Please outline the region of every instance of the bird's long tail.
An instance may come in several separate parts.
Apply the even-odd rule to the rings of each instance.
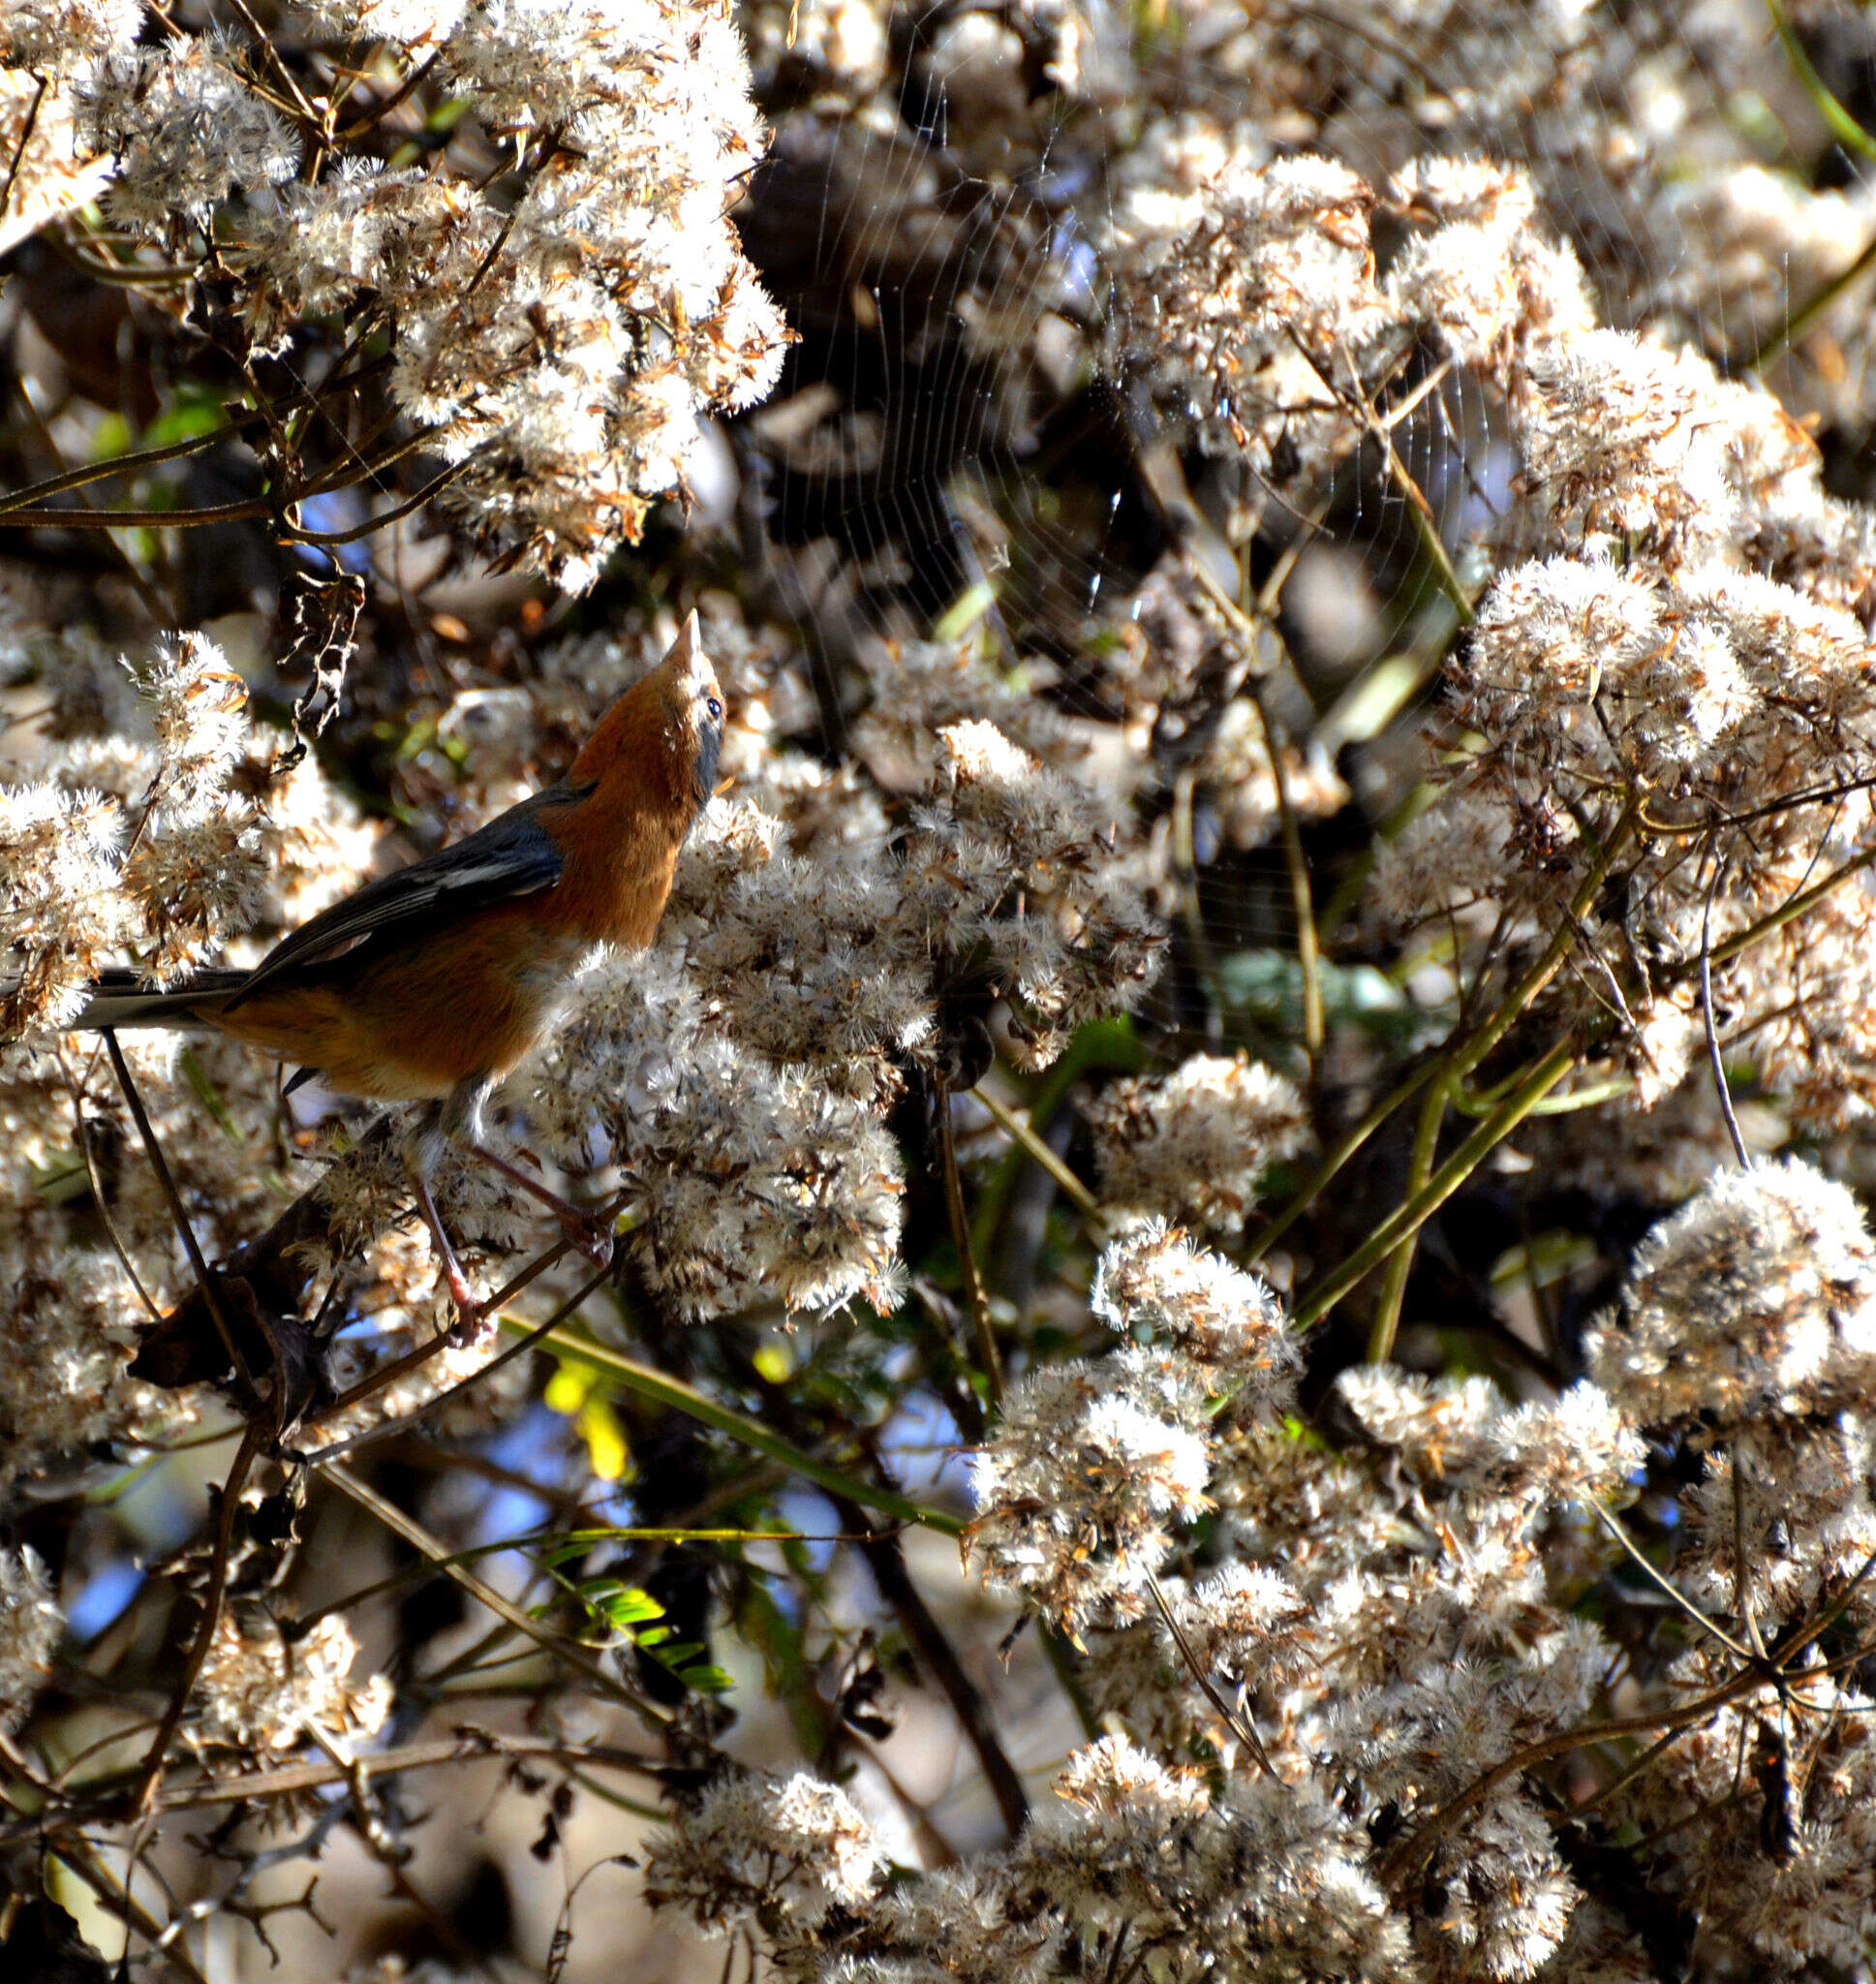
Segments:
[[[208,1019],[246,981],[247,973],[236,971],[206,972],[180,985],[158,991],[138,989],[136,975],[126,971],[108,973],[92,983],[90,1000],[72,1024],[77,1029],[94,1030],[108,1027],[158,1026],[185,1026]]]

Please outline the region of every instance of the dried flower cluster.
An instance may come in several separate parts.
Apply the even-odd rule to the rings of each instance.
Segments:
[[[980,1511],[969,1534],[992,1583],[1021,1591],[1076,1639],[1090,1624],[1140,1618],[1153,1575],[1172,1551],[1175,1531],[1210,1508],[1212,1399],[1229,1389],[1242,1410],[1273,1415],[1285,1400],[1294,1360],[1279,1306],[1261,1282],[1190,1246],[1177,1231],[1154,1223],[1136,1230],[1105,1255],[1091,1302],[1115,1330],[1149,1333],[1153,1341],[1111,1351],[1096,1361],[1047,1365],[1025,1377],[1006,1400],[996,1441],[972,1458],[972,1488]]]
[[[1559,992],[1588,1030],[1614,1006],[1644,1106],[1680,1085],[1693,1048],[1704,957],[1715,1022],[1802,1116],[1829,1126],[1869,1109],[1867,892],[1855,864],[1869,828],[1870,723],[1866,630],[1843,603],[1857,580],[1852,514],[1821,489],[1815,449],[1768,397],[1719,380],[1705,360],[1597,331],[1532,366],[1526,451],[1542,498],[1522,517],[1550,555],[1502,573],[1481,604],[1477,627],[1454,671],[1453,722],[1480,741],[1447,762],[1440,800],[1389,849],[1375,899],[1397,928],[1435,921],[1510,964],[1552,937],[1561,916],[1577,917],[1599,961],[1596,990],[1579,977]],[[1822,874],[1848,872],[1799,931],[1783,908]],[[1621,444],[1591,452],[1582,435],[1589,410],[1615,408]],[[1597,895],[1591,878],[1615,875],[1621,885]],[[1734,838],[1751,827],[1750,856]]]
[[[1272,1165],[1295,1158],[1309,1142],[1308,1114],[1295,1085],[1267,1067],[1215,1056],[1195,1056],[1167,1077],[1120,1080],[1105,1090],[1092,1113],[1107,1201],[1118,1211],[1166,1214],[1228,1233],[1242,1232],[1247,1214],[1258,1204],[1260,1180]]]
[[[181,259],[209,250],[223,284],[218,311],[244,323],[253,354],[292,359],[313,326],[335,323],[344,341],[386,340],[390,403],[410,433],[386,461],[420,448],[443,466],[446,505],[489,550],[549,570],[569,590],[591,585],[611,549],[639,536],[651,502],[683,489],[703,409],[750,405],[775,383],[786,333],[740,249],[725,212],[762,149],[740,39],[722,9],[585,4],[404,9],[333,0],[305,11],[306,47],[432,77],[470,124],[446,145],[442,170],[400,162],[396,129],[374,116],[348,123],[338,104],[288,81],[281,52],[204,32],[141,43],[142,6],[29,8],[0,48],[17,212],[38,224],[99,193],[111,222]],[[315,487],[353,480],[328,472]]]
[[[313,1725],[335,1737],[372,1736],[383,1726],[391,1705],[391,1685],[385,1676],[376,1673],[360,1688],[348,1680],[358,1651],[345,1621],[331,1616],[318,1622],[309,1633],[289,1639],[275,1621],[259,1612],[238,1622],[231,1612],[221,1619],[202,1669],[200,1721],[194,1734],[202,1746],[226,1746],[260,1753],[296,1749]]]
[[[218,1974],[252,1933],[294,1973],[452,1984],[465,1950],[546,1977],[692,1972],[625,1939],[683,1925],[788,1984],[1644,1984],[1862,1977],[1876,1949],[1876,421],[1867,9],[1419,0],[1037,0],[909,10],[876,0],[21,0],[0,24],[0,353],[19,386],[0,409],[0,1960],[129,1938],[131,1970]],[[101,975],[183,984],[549,785],[694,605],[724,702],[723,753],[650,946],[584,960],[542,1044],[488,1102],[489,1164],[451,1145],[435,1197],[498,1326],[462,1346],[414,1198],[406,1112],[351,1105],[208,1031],[70,1031]],[[449,1865],[500,1860],[512,1951],[411,1857],[430,1838]],[[276,1876],[318,1858],[342,1947]]]
[[[63,1622],[51,1596],[44,1566],[28,1548],[0,1559],[0,1720],[10,1730],[23,1720],[34,1698],[44,1685]]]
[[[1377,1369],[1345,1374],[1337,1390],[1355,1446],[1326,1454],[1259,1413],[1184,1424],[1190,1479],[1210,1482],[1226,1564],[1201,1576],[1171,1572],[1174,1421],[1160,1402],[1161,1440],[1130,1442],[1139,1484],[1129,1500],[1095,1433],[1140,1411],[1137,1353],[1123,1350],[1015,1397],[976,1473],[990,1564],[1073,1630],[1102,1606],[1110,1628],[1093,1637],[1099,1706],[1128,1728],[1077,1753],[1028,1833],[996,1860],[855,1896],[817,1938],[779,1919],[783,1876],[732,1906],[721,1873],[699,1886],[696,1852],[744,1868],[767,1817],[709,1803],[666,1849],[688,1872],[659,1892],[720,1926],[753,1914],[785,1975],[881,1978],[959,1936],[976,1975],[1097,1974],[1123,1935],[1156,1977],[1208,1975],[1214,1960],[1303,1976],[1645,1977],[1671,1941],[1745,1947],[1778,1975],[1820,1962],[1852,1967],[1876,1919],[1863,1839],[1871,1704],[1815,1649],[1798,1655],[1785,1708],[1773,1679],[1739,1668],[1729,1628],[1815,1617],[1832,1594],[1855,1597],[1872,1558],[1868,1444],[1858,1412],[1820,1420],[1818,1404],[1852,1387],[1857,1307],[1866,1306],[1868,1238],[1846,1194],[1795,1166],[1733,1174],[1652,1235],[1592,1355],[1613,1393],[1581,1384],[1552,1405],[1510,1410],[1487,1381],[1429,1383]],[[1687,1728],[1669,1768],[1625,1777],[1611,1826],[1642,1833],[1635,1873],[1660,1900],[1584,1889],[1595,1856],[1522,1782],[1514,1761],[1586,1720],[1623,1661],[1618,1646],[1568,1606],[1584,1559],[1584,1509],[1622,1496],[1645,1452],[1637,1429],[1698,1414],[1709,1455],[1667,1574],[1712,1627],[1649,1681],[1663,1725]],[[1184,1338],[1213,1384],[1235,1369],[1217,1342],[1217,1269],[1155,1230],[1112,1252],[1102,1267],[1102,1313]],[[1048,1578],[1009,1541],[1013,1514],[1043,1521],[1042,1499],[1080,1541]],[[1157,1621],[1101,1559],[1143,1551],[1166,1572]],[[1195,1745],[1226,1766],[1224,1782],[1165,1762]],[[1721,1795],[1745,1755],[1757,1790],[1746,1801]],[[1259,1776],[1246,1746],[1252,1727],[1280,1782]],[[1737,1871],[1720,1895],[1703,1889],[1720,1867]],[[1755,1472],[1741,1504],[1735,1469]]]

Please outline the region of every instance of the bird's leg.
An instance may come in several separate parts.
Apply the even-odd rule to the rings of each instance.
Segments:
[[[404,1149],[406,1167],[414,1187],[419,1211],[430,1232],[442,1262],[444,1279],[458,1316],[448,1337],[459,1348],[484,1341],[491,1327],[489,1305],[474,1293],[437,1209],[428,1179],[443,1152],[446,1140],[444,1110],[433,1104],[423,1111]]]
[[[611,1223],[603,1215],[579,1208],[547,1188],[519,1165],[493,1151],[478,1141],[467,1140],[463,1147],[553,1211],[568,1238],[600,1268],[609,1265],[614,1252]]]
[[[446,1145],[453,1145],[491,1166],[553,1212],[568,1239],[602,1268],[609,1264],[614,1254],[610,1220],[582,1210],[553,1192],[527,1171],[490,1148],[484,1139],[482,1110],[495,1084],[491,1078],[474,1075],[461,1080],[435,1112],[433,1132],[436,1159]]]
[[[489,1305],[476,1295],[467,1279],[436,1207],[427,1181],[419,1175],[414,1179],[419,1208],[441,1257],[445,1281],[457,1313],[457,1321],[448,1333],[451,1344],[461,1348],[484,1341],[493,1329]]]
[[[576,1207],[509,1160],[491,1150],[483,1140],[482,1110],[494,1084],[485,1078],[470,1077],[460,1082],[443,1105],[437,1121],[442,1138],[476,1156],[551,1210],[568,1237],[600,1267],[609,1266],[613,1252],[611,1224],[607,1219]]]

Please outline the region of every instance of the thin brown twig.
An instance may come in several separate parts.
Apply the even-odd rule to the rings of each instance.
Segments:
[[[435,70],[445,51],[440,45],[421,65],[414,69],[394,92],[358,120],[334,135],[334,145],[344,145],[365,136],[388,115],[403,105]]]
[[[243,1395],[250,1403],[258,1396],[251,1373],[234,1338],[220,1299],[221,1290],[214,1271],[206,1261],[112,1028],[100,1029],[115,1073],[191,1263],[202,1299],[234,1371]]]
[[[949,1086],[940,1078],[934,1085],[945,1202],[954,1242],[959,1256],[992,1403],[1000,1404],[1003,1393],[1003,1377],[1000,1356],[993,1329],[988,1298],[979,1273],[964,1203],[951,1117]]]
[[[990,1115],[1048,1174],[1082,1213],[1092,1216],[1099,1210],[1097,1197],[1035,1130],[1025,1113],[1010,1109],[983,1087],[975,1095]]]
[[[1522,1747],[1433,1812],[1382,1864],[1383,1884],[1397,1892],[1430,1851],[1469,1813],[1484,1803],[1497,1787],[1537,1763],[1615,1738],[1679,1733],[1761,1689],[1782,1690],[1795,1660],[1829,1628],[1876,1564],[1876,1551],[1872,1551],[1843,1593],[1822,1614],[1793,1633],[1762,1658],[1754,1655],[1727,1681],[1676,1710],[1628,1718],[1553,1734]],[[1861,1647],[1820,1671],[1853,1667],[1867,1657],[1867,1648]]]
[[[1750,1169],[1751,1162],[1733,1104],[1714,1019],[1711,968],[1711,918],[1714,899],[1726,867],[1726,857],[1722,854],[1717,860],[1703,904],[1699,964],[1702,1010],[1709,1066],[1717,1099],[1737,1161],[1742,1169]]]
[[[1383,449],[1390,478],[1405,502],[1408,513],[1440,587],[1463,626],[1471,627],[1477,615],[1447,551],[1432,508],[1398,452],[1391,423],[1382,418],[1357,386],[1339,387],[1293,325],[1285,327],[1289,340],[1338,405]]]
[[[458,1965],[469,1965],[493,1984],[501,1984],[501,1978],[484,1954],[472,1943],[453,1920],[410,1877],[403,1862],[406,1857],[386,1831],[382,1815],[373,1809],[368,1777],[358,1759],[346,1755],[333,1739],[309,1717],[304,1727],[313,1744],[340,1770],[350,1797],[354,1833],[363,1848],[382,1868],[392,1890],[422,1918],[446,1952]]]
[[[361,540],[415,513],[468,471],[468,459],[448,465],[401,504],[372,516],[364,523],[345,530],[332,532],[307,531],[285,518],[285,537],[289,542],[322,547],[339,546]],[[349,481],[330,486],[353,487],[377,476],[380,464],[367,464]],[[387,460],[394,460],[412,451],[429,437],[420,436],[396,450]]]
[[[275,45],[272,36],[256,17],[245,0],[228,0],[260,47],[265,48],[268,61],[291,97],[291,103],[282,107],[294,113],[323,140],[326,134],[325,121],[321,118]]]
[[[373,514],[365,523],[342,531],[326,532],[308,530],[292,522],[283,512],[310,496],[358,486],[417,447],[428,437],[419,435],[379,462],[363,464],[345,480],[323,476],[316,484],[283,499],[261,498],[184,510],[135,509],[24,510],[0,508],[0,528],[112,529],[126,527],[158,529],[201,527],[231,522],[267,520],[278,524],[283,541],[323,547],[354,542],[413,513],[467,472],[467,460],[446,466],[394,510]],[[159,620],[175,618],[165,609],[158,614]]]
[[[584,1303],[604,1282],[611,1269],[600,1268],[545,1319],[506,1347],[485,1364],[397,1418],[386,1420],[302,1456],[304,1466],[319,1468],[385,1438],[406,1432],[423,1417],[489,1378],[496,1371],[532,1350]],[[356,1386],[309,1423],[323,1422],[433,1356],[447,1341],[446,1334],[396,1360]],[[491,1310],[501,1307],[572,1244],[566,1241],[522,1271],[490,1303]]]
[[[1778,908],[1711,947],[1709,964],[1725,964],[1799,918],[1844,883],[1876,863],[1876,844],[1869,846],[1816,883],[1797,891]],[[1671,982],[1698,969],[1698,960],[1693,960],[1663,975],[1665,981]]]
[[[127,1933],[135,1929],[165,1961],[194,1984],[211,1984],[207,1974],[196,1964],[193,1957],[173,1940],[163,1941],[168,1930],[132,1895],[129,1872],[120,1879],[87,1840],[63,1839],[54,1853],[59,1863],[93,1891],[102,1905],[121,1918]]]
[[[1155,1575],[1150,1571],[1147,1576],[1148,1589],[1161,1619],[1191,1674],[1215,1710],[1238,1738],[1250,1750],[1265,1772],[1276,1782],[1282,1782],[1256,1731],[1246,1716],[1241,1714],[1228,1704],[1196,1656],[1170,1606]]]
[[[1021,1835],[1029,1815],[1029,1801],[1020,1778],[1002,1745],[986,1703],[914,1583],[906,1565],[901,1532],[875,1529],[860,1505],[838,1493],[829,1496],[845,1530],[855,1533],[882,1600],[891,1608],[926,1670],[939,1686],[978,1761],[1011,1840]]]
[[[88,1126],[84,1118],[82,1090],[60,1049],[57,1058],[71,1094],[77,1137],[95,1205],[114,1254],[147,1314],[158,1324],[164,1320],[163,1312],[142,1282],[115,1222],[91,1145]]]
[[[0,493],[0,516],[47,502],[50,498],[100,480],[131,474],[211,450],[223,442],[242,439],[255,428],[266,426],[268,417],[257,409],[234,417],[210,431],[156,448],[111,456],[40,480],[18,490]],[[332,378],[318,388],[305,388],[280,403],[277,412],[285,416],[309,403],[323,410],[329,398],[368,380],[388,368],[388,358],[372,359],[353,373]],[[71,517],[77,512],[54,512],[46,516]],[[148,512],[152,520],[164,513]]]
[[[188,1706],[189,1699],[206,1662],[220,1620],[227,1590],[235,1518],[248,1473],[269,1432],[265,1420],[258,1415],[250,1420],[220,1492],[209,1581],[202,1601],[202,1614],[186,1662],[141,1767],[141,1782],[132,1806],[139,1820],[147,1820],[155,1811],[169,1749]]]
[[[10,203],[23,157],[35,130],[43,102],[48,87],[48,78],[33,70],[35,91],[10,162],[4,185],[0,185],[0,218],[4,215]]]
[[[608,1745],[573,1743],[559,1738],[503,1734],[462,1724],[451,1737],[427,1739],[359,1755],[345,1769],[323,1757],[161,1786],[154,1805],[158,1814],[299,1796],[353,1777],[383,1778],[492,1756],[566,1763],[576,1759],[586,1765],[658,1777],[664,1766],[659,1758]],[[65,1805],[0,1823],[0,1846],[77,1832],[105,1821],[122,1807],[117,1797],[125,1773],[80,1787],[83,1795]]]
[[[1281,756],[1281,745],[1260,691],[1254,681],[1247,685],[1247,696],[1259,723],[1270,764],[1290,887],[1298,924],[1297,952],[1302,983],[1304,1043],[1313,1082],[1325,1038],[1321,964],[1310,880],[1297,815]]]
[[[175,625],[180,616],[160,595],[119,540],[107,530],[107,540],[115,561],[157,627]],[[50,425],[36,401],[24,377],[15,380],[15,393],[47,454],[63,470],[65,458]],[[89,496],[81,488],[78,492],[79,511],[64,512],[68,518],[81,523],[88,519],[102,524],[106,513],[93,510]]]
[[[1748,1661],[1765,1658],[1763,1651],[1756,1653],[1728,1634],[1679,1592],[1645,1556],[1609,1509],[1594,1495],[1585,1495],[1584,1499],[1601,1525],[1668,1602],[1699,1628],[1708,1633],[1738,1659]]]
[[[414,1548],[433,1562],[482,1605],[551,1657],[582,1676],[604,1697],[630,1705],[641,1715],[663,1720],[664,1713],[579,1650],[475,1575],[428,1530],[341,1465],[327,1464],[321,1475]]]

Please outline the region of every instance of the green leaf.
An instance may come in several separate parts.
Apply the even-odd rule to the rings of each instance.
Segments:
[[[624,1630],[647,1622],[664,1617],[664,1607],[643,1588],[621,1586],[601,1602],[600,1608],[610,1623]],[[668,1629],[660,1628],[654,1629],[662,1632]]]
[[[29,1166],[28,1174],[34,1191],[50,1204],[60,1204],[81,1196],[90,1191],[89,1174],[80,1155],[74,1149],[65,1148],[47,1151],[46,1162]]]
[[[140,439],[140,448],[146,450],[167,447],[212,432],[228,423],[228,417],[219,398],[201,387],[183,389],[144,431]]]
[[[183,1048],[179,1057],[180,1066],[198,1099],[231,1142],[239,1144],[245,1141],[243,1132],[231,1114],[218,1089],[210,1078],[192,1045]]]

